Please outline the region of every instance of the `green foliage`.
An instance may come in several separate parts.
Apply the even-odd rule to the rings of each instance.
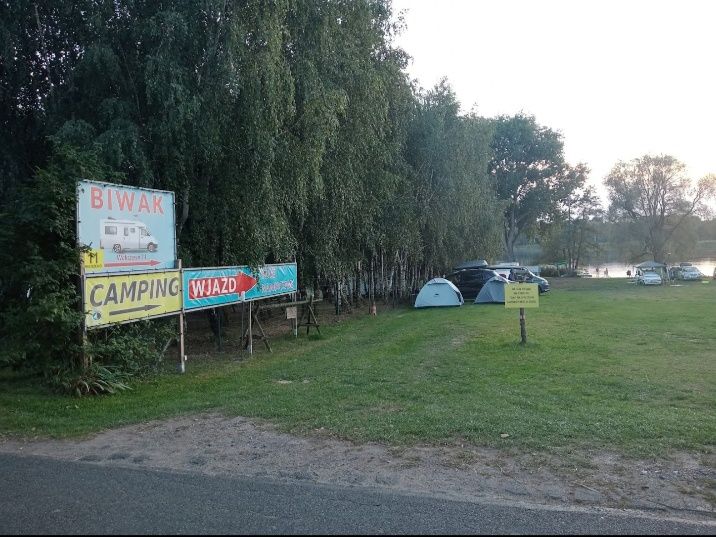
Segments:
[[[111,364],[133,377],[142,377],[158,371],[163,361],[163,347],[175,336],[176,320],[157,319],[157,320],[140,322],[127,325],[118,325],[106,329],[92,331],[89,335],[86,353],[92,357],[93,363]]]
[[[96,395],[113,394],[117,392],[131,389],[129,385],[132,375],[115,366],[104,366],[97,363],[92,363],[86,368],[80,368],[72,366],[57,366],[50,369],[46,376],[50,386],[61,392],[79,397],[90,395]]]
[[[104,177],[102,168],[93,154],[78,152],[68,146],[58,145],[47,167],[40,170],[16,191],[15,195],[3,206],[3,225],[0,229],[0,297],[2,304],[0,311],[0,364],[21,365],[39,370],[56,363],[73,364],[79,353],[78,345],[82,316],[80,312],[78,289],[79,251],[75,245],[75,201],[76,177],[99,178]]]
[[[540,276],[545,278],[558,277],[560,274],[560,272],[556,265],[540,265]]]
[[[577,186],[575,174],[565,173],[562,140],[559,133],[537,124],[534,117],[520,114],[512,117],[500,116],[495,121],[495,133],[491,142],[493,156],[489,164],[489,169],[498,198],[503,201],[504,215],[502,219],[505,253],[510,260],[514,260],[514,245],[521,234],[538,223],[540,219],[547,217],[566,196]]]

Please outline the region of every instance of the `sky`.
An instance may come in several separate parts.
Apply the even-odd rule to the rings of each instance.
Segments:
[[[473,110],[485,117],[523,112],[535,116],[537,123],[562,132],[566,159],[571,164],[585,162],[592,170],[590,181],[606,201],[606,191],[600,184],[614,164],[649,154],[670,154],[686,164],[690,176],[697,179],[716,170],[716,1],[712,0],[488,0],[393,0],[394,14],[402,13],[406,27],[394,42],[413,57],[406,71],[424,88],[432,87],[445,75],[466,112]]]

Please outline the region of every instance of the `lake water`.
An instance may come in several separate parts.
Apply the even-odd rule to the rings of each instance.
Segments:
[[[598,265],[599,271],[599,277],[604,277],[604,269],[607,268],[609,277],[626,277],[626,271],[629,270],[634,274],[634,264],[626,263],[628,264],[611,262]],[[701,258],[703,259],[688,260],[704,274],[708,277],[712,277],[716,266],[716,258]],[[593,277],[597,277],[596,270],[597,266],[593,264],[585,267]],[[668,263],[668,266],[677,265],[678,261],[674,263]]]

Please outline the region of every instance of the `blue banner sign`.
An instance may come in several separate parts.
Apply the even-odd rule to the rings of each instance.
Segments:
[[[243,291],[246,302],[298,292],[297,266],[294,262],[288,264],[273,264],[261,266],[255,274],[248,266],[212,268],[191,268],[183,270],[183,305],[185,310],[192,310],[216,307],[241,302],[241,295]]]
[[[90,249],[83,254],[83,262],[86,273],[120,272],[174,269],[176,256],[174,193],[107,183],[81,180],[77,186],[77,228],[79,244]]]

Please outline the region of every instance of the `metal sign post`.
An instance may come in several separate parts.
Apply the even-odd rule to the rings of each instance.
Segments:
[[[186,357],[185,352],[184,329],[184,325],[185,315],[183,307],[179,314],[179,336],[178,345],[180,365],[180,370],[182,374],[185,373],[186,367],[185,369]],[[181,272],[182,266],[182,261],[180,258],[177,262],[177,267]]]

